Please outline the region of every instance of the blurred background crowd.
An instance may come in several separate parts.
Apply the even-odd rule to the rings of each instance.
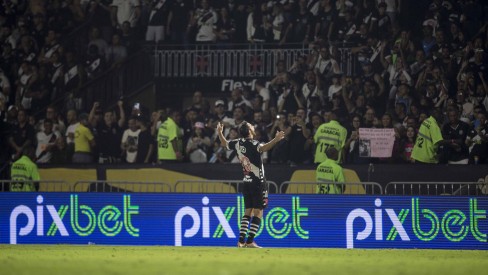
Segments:
[[[421,123],[435,108],[443,111],[444,119],[440,126],[444,138],[454,142],[439,149],[440,163],[487,164],[488,150],[488,90],[487,61],[488,39],[488,4],[480,0],[449,1],[361,0],[281,0],[267,1],[223,0],[46,0],[2,0],[0,6],[0,108],[2,155],[3,160],[17,159],[26,145],[36,145],[37,163],[65,164],[73,162],[112,163],[158,163],[158,131],[163,122],[170,118],[179,126],[179,151],[183,153],[176,161],[191,162],[238,162],[237,158],[219,146],[215,131],[216,121],[224,122],[227,139],[238,138],[237,126],[245,120],[255,125],[257,139],[267,143],[279,129],[286,132],[286,139],[265,156],[265,163],[285,163],[289,165],[313,164],[315,151],[314,134],[321,124],[335,120],[348,130],[342,163],[409,163],[412,149]],[[204,87],[194,92],[189,106],[150,110],[139,104],[130,104],[122,99],[114,106],[101,106],[99,102],[92,102],[84,109],[72,94],[84,83],[121,64],[129,56],[145,45],[160,44],[189,46],[195,44],[215,44],[227,47],[245,43],[264,44],[268,47],[307,47],[307,53],[297,58],[291,67],[278,60],[275,77],[258,79],[254,87],[235,88],[229,95],[221,97],[208,96],[218,87]],[[380,159],[364,158],[359,155],[359,128],[394,128],[395,142],[391,158]],[[349,47],[359,65],[351,72],[342,72],[339,48]],[[81,123],[93,137],[87,148],[75,147],[75,132]],[[88,25],[87,37],[74,37],[78,28]],[[90,158],[81,160],[72,156],[80,150],[89,153]],[[63,97],[62,107],[50,103]],[[159,106],[171,106],[163,101]]]

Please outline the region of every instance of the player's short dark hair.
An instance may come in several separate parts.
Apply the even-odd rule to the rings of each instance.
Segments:
[[[238,129],[238,131],[241,137],[246,138],[250,136],[249,131],[250,129],[248,125],[249,125],[247,121],[243,121],[240,125]]]

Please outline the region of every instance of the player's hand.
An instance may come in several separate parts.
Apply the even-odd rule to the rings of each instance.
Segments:
[[[276,134],[275,138],[278,140],[282,140],[285,136],[285,132],[283,131],[278,131]]]
[[[216,129],[218,133],[222,133],[224,128],[223,124],[220,122],[217,123],[217,127]]]

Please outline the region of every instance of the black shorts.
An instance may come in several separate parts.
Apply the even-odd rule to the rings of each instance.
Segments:
[[[254,182],[244,182],[243,191],[244,203],[246,209],[252,208],[259,209],[263,209],[267,207],[268,203],[268,196],[269,186],[266,181],[261,182],[257,182],[253,181]]]

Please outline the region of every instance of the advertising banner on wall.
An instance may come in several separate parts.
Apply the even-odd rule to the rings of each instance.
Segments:
[[[134,245],[199,246],[235,246],[239,232],[238,227],[244,209],[242,196],[227,194],[178,194],[50,193],[0,193],[0,244],[79,244]],[[488,229],[487,213],[488,201],[487,197],[450,197],[366,196],[270,195],[270,205],[266,210],[256,240],[261,246],[268,247],[376,248],[399,248],[488,249],[487,237]]]

